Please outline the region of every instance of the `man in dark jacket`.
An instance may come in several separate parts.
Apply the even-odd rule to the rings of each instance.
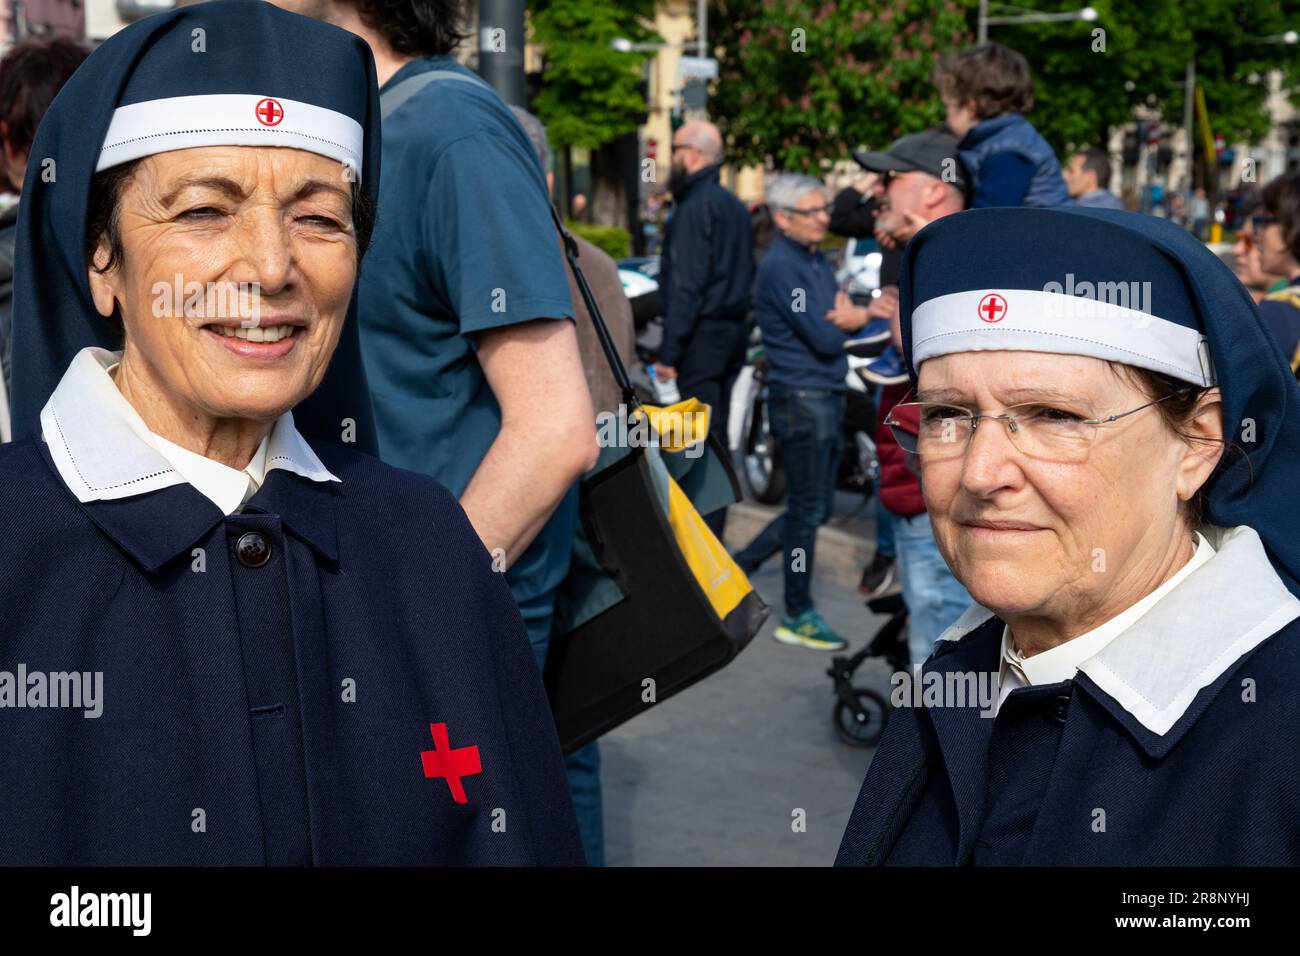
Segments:
[[[694,397],[712,406],[711,432],[726,442],[728,415],[732,386],[744,362],[754,269],[752,223],[745,205],[718,182],[723,140],[716,126],[705,121],[684,124],[674,135],[670,188],[676,205],[666,227],[660,277],[665,313],[663,339],[654,369],[657,380],[677,380],[682,398]],[[704,517],[713,532],[721,537],[725,521],[725,510]]]

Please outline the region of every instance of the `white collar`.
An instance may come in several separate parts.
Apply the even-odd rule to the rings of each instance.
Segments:
[[[1194,532],[1197,544],[1192,558],[1165,582],[1145,597],[1097,627],[1050,649],[1025,659],[1015,648],[1008,627],[1004,625],[1002,636],[998,709],[1011,691],[1023,686],[1050,684],[1072,679],[1082,663],[1095,655],[1128,628],[1194,571],[1213,557],[1216,551],[1203,534]]]
[[[155,433],[150,434],[154,446],[186,481],[211,500],[227,515],[240,510],[262,484],[265,476],[265,457],[270,435],[264,436],[248,465],[242,470],[237,470],[225,464],[198,454],[175,444]]]
[[[1204,526],[1200,530],[1215,552],[1196,565],[1122,630],[1076,667],[1150,731],[1158,735],[1166,734],[1186,711],[1199,692],[1223,675],[1236,661],[1300,615],[1300,602],[1279,578],[1256,531],[1245,525],[1231,528]],[[938,640],[958,642],[995,616],[990,609],[974,604]]]
[[[189,451],[149,431],[142,418],[119,391],[107,371],[121,359],[121,354],[92,346],[78,352],[41,414],[43,436],[61,478],[81,503],[139,495],[186,482],[194,486],[227,515],[236,512],[261,485],[267,471],[281,467],[314,481],[340,481],[328,471],[294,426],[291,411],[279,417],[246,468],[239,471]]]

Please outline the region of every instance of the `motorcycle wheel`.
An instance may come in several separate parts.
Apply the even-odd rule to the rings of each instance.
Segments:
[[[784,499],[786,492],[786,477],[778,443],[771,433],[762,388],[756,388],[747,409],[744,431],[743,470],[744,481],[752,497],[763,504],[775,504]]]

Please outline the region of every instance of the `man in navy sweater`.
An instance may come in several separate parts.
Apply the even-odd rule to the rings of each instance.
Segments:
[[[818,249],[830,222],[830,207],[820,181],[805,175],[780,175],[771,181],[766,196],[780,234],[759,266],[754,292],[756,317],[763,336],[769,366],[767,406],[772,432],[780,446],[788,483],[787,511],[773,521],[734,559],[749,574],[774,553],[784,552],[784,617],[773,636],[783,643],[830,651],[843,649],[848,643],[830,629],[812,604],[811,588],[816,529],[829,517],[841,451],[840,422],[843,414],[847,361],[843,343],[870,319],[865,308],[853,305],[847,294],[838,289],[833,269]]]

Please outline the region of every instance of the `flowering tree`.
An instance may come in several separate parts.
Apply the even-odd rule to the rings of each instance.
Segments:
[[[719,76],[709,107],[729,138],[729,157],[744,163],[761,163],[770,156],[779,168],[812,171],[846,155],[861,145],[883,148],[899,136],[943,121],[943,110],[931,83],[934,61],[943,51],[972,41],[965,4],[950,0],[718,0],[709,38],[721,47]]]

